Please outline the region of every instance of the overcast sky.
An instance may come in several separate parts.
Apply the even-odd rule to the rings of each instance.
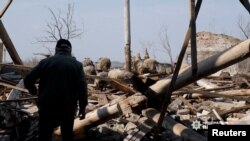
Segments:
[[[38,43],[35,43],[37,39],[45,35],[46,25],[46,21],[50,20],[51,16],[48,10],[48,7],[55,11],[59,9],[66,10],[69,3],[74,3],[75,7],[75,11],[74,18],[76,22],[80,27],[84,27],[84,32],[81,38],[71,40],[73,47],[73,53],[80,62],[87,56],[95,61],[100,57],[104,56],[109,57],[114,61],[120,61],[124,62],[124,37],[123,10],[124,0],[41,0],[37,1],[31,0],[14,0],[2,19],[4,25],[22,60],[26,60],[37,56],[33,53],[45,53],[48,51]],[[176,58],[180,51],[189,22],[189,0],[130,0],[131,18],[131,44],[132,56],[139,52],[143,57],[144,51],[143,44],[151,44],[149,51],[151,56],[162,62],[168,61],[168,57],[162,50],[159,35],[163,28],[167,28],[171,47],[172,47],[173,56]],[[237,22],[240,15],[249,20],[249,15],[245,9],[238,0],[203,0],[200,12],[197,21],[197,32],[202,31],[208,31],[221,34],[227,34],[238,38],[242,38]],[[51,44],[50,47],[54,48],[55,44]],[[5,1],[0,1],[3,6]]]

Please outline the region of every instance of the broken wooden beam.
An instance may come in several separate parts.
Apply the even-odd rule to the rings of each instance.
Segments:
[[[112,79],[112,81],[110,81],[110,83],[111,85],[119,90],[120,90],[131,95],[137,92],[138,91],[136,91],[124,84],[120,81]]]
[[[17,90],[22,92],[29,93],[28,90],[20,87],[11,85],[6,83],[0,82],[0,85],[3,86]]]
[[[192,69],[190,68],[186,70],[179,75],[174,88],[176,90],[194,82],[204,77],[214,73],[229,66],[241,61],[249,57],[250,55],[250,39],[249,39],[233,47],[229,48],[224,51],[218,53],[198,63],[198,70],[195,76],[192,75]],[[167,78],[158,81],[153,85],[151,86],[144,92],[146,96],[151,97],[149,98],[153,97],[160,96],[166,93],[170,84],[171,80],[171,78]]]
[[[9,7],[13,0],[8,0],[8,1],[4,6],[0,12],[0,18],[2,18],[2,17],[6,11]]]
[[[162,126],[163,127],[172,131],[174,134],[183,138],[183,140],[194,141],[207,141],[206,137],[203,136],[181,124],[177,122],[170,117],[169,116],[165,116]],[[142,111],[142,115],[148,117],[146,118],[152,119],[155,123],[156,124],[160,116],[160,112],[152,108],[149,108]]]
[[[177,93],[177,95],[181,95],[185,93],[185,94],[188,93],[192,93],[187,95],[189,96],[187,97],[191,98],[195,98],[208,97],[212,98],[210,97],[216,97],[221,96],[223,97],[225,95],[230,97],[224,97],[227,98],[233,98],[233,96],[250,96],[250,89],[246,89],[234,90],[230,90],[218,92],[213,92],[207,93],[207,95],[199,93],[200,92],[204,93],[208,92],[206,90],[202,91],[197,92],[199,91],[197,91],[195,92],[191,90],[192,91],[190,91],[186,89],[183,89],[178,92],[180,93]],[[212,95],[214,94],[219,94],[217,95]],[[213,94],[210,94],[211,93]]]
[[[112,78],[104,77],[93,75],[86,75],[86,78],[97,79],[107,81],[115,88],[131,95],[137,92],[138,91],[136,91],[129,87],[124,83],[123,82]]]
[[[242,96],[228,95],[224,93],[224,94],[214,92],[210,92],[198,90],[197,90],[186,89],[182,91],[186,91],[188,93],[193,93],[200,94],[206,97],[214,98],[218,97],[216,98],[220,97],[224,98],[235,99],[241,101],[245,101],[249,103],[250,103],[250,100],[243,97]]]
[[[4,44],[11,58],[15,64],[17,64],[22,65],[23,63],[14,46],[14,45],[11,40],[3,24],[1,18],[0,21],[0,37]]]
[[[197,69],[197,50],[196,35],[196,20],[195,5],[195,0],[190,0],[190,16],[191,14],[190,18],[191,16],[190,21],[191,33],[190,37],[191,35],[190,39],[191,45],[191,56],[192,70],[192,74],[195,75],[197,71],[198,67]]]

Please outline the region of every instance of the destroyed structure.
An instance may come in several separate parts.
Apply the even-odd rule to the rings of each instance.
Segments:
[[[122,70],[114,70],[107,65],[104,70],[97,69],[100,71],[107,72],[116,71],[115,75],[107,74],[103,75],[87,74],[89,95],[88,96],[89,101],[86,111],[86,118],[80,121],[78,117],[75,118],[74,131],[76,139],[86,138],[91,141],[118,141],[122,140],[127,141],[152,140],[156,139],[160,141],[167,140],[175,141],[179,140],[202,141],[207,141],[207,126],[210,124],[250,124],[250,97],[250,77],[249,72],[236,74],[229,74],[223,71],[220,76],[210,76],[219,71],[244,60],[249,60],[250,52],[250,39],[233,43],[221,50],[217,50],[198,62],[193,61],[191,66],[180,70],[180,66],[189,40],[195,37],[192,31],[191,33],[192,25],[187,32],[185,41],[173,73],[169,74],[150,73],[144,74],[136,74]],[[31,68],[23,65],[0,19],[0,37],[11,56],[13,60],[14,64],[1,64],[0,79],[0,141],[10,141],[14,140],[23,141],[33,141],[37,139],[38,123],[38,117],[36,105],[36,96],[31,96],[23,86],[22,79]],[[60,126],[54,131],[54,140],[60,139]],[[83,67],[90,66],[91,71],[96,67],[89,59]],[[199,55],[199,42],[204,42],[197,37],[197,55]],[[241,1],[246,9],[250,12],[250,7],[247,7],[245,1]],[[203,35],[210,37],[211,34],[202,33],[197,36]],[[197,1],[196,8],[201,5],[201,1]],[[196,47],[191,40],[191,48]],[[198,15],[199,7],[196,11],[196,16]],[[166,110],[161,108],[167,105]],[[212,50],[217,48],[213,45]],[[196,57],[192,55],[191,58]]]
[[[197,61],[201,61],[213,55],[226,49],[236,45],[243,41],[240,41],[242,40],[223,34],[219,34],[208,32],[198,32],[196,36],[197,44]],[[247,59],[241,62],[226,68],[218,72],[224,71],[228,72],[232,75],[234,75],[238,72],[245,73],[249,72],[250,64],[250,58]],[[186,52],[185,55],[183,63],[191,65],[191,44],[189,44]]]

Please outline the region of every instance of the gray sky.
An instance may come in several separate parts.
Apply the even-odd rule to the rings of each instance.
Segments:
[[[75,11],[74,18],[80,27],[84,25],[84,32],[82,37],[77,39],[71,40],[73,47],[73,53],[80,62],[87,56],[95,61],[100,57],[104,56],[109,57],[114,61],[124,61],[124,45],[123,8],[124,0],[41,0],[37,1],[31,0],[14,0],[2,19],[2,21],[18,52],[22,60],[26,60],[35,57],[34,53],[45,53],[48,51],[38,43],[35,43],[39,37],[45,36],[46,23],[51,17],[48,8],[55,10],[61,9],[62,10],[66,9],[69,3],[74,3],[75,7]],[[169,60],[166,54],[161,47],[159,35],[163,28],[167,28],[170,42],[174,58],[179,54],[189,22],[189,0],[130,0],[131,16],[131,45],[132,55],[140,52],[143,57],[144,51],[143,44],[153,44],[149,49],[150,55],[160,61],[165,62]],[[227,34],[238,38],[242,37],[237,25],[237,21],[240,15],[249,20],[249,15],[245,9],[238,0],[203,0],[200,12],[197,21],[197,32],[204,31]],[[54,48],[55,44],[50,44],[51,48]],[[3,5],[5,1],[1,1],[0,4]]]

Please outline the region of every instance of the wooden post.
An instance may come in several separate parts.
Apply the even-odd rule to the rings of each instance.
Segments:
[[[197,52],[196,37],[196,24],[195,9],[195,0],[190,0],[190,13],[191,17],[190,21],[191,33],[191,53],[192,61],[191,59],[192,63],[192,69],[193,75],[195,75],[197,71]]]
[[[125,0],[124,7],[124,25],[125,41],[125,68],[127,71],[131,71],[131,39],[130,24],[130,0]]]
[[[170,103],[170,100],[172,93],[174,90],[176,84],[175,84],[179,73],[182,62],[183,59],[186,51],[191,34],[191,27],[190,25],[189,28],[186,34],[184,42],[180,53],[178,58],[176,67],[174,71],[173,76],[168,86],[166,91],[163,92],[161,99],[163,99],[163,102],[160,117],[158,122],[157,125],[154,136],[153,141],[156,141],[157,139],[158,134],[160,130],[164,117],[165,113],[169,103]],[[198,0],[195,9],[195,21],[197,17],[200,9],[201,3],[202,5],[202,0]],[[148,89],[148,92],[145,92],[147,96],[151,97],[150,95],[153,89]],[[190,20],[190,24],[191,26],[191,21]]]
[[[4,48],[3,43],[0,43],[0,63],[3,63],[3,52]]]
[[[240,0],[240,1],[242,4],[246,9],[249,13],[250,15],[250,5],[248,0]]]
[[[5,46],[8,51],[8,54],[9,52],[11,58],[15,64],[23,65],[23,63],[16,50],[6,30],[3,24],[1,18],[0,21],[0,37],[2,40]]]
[[[13,0],[8,0],[4,7],[3,8],[0,12],[0,18],[2,18],[2,17],[6,11],[9,7]]]

